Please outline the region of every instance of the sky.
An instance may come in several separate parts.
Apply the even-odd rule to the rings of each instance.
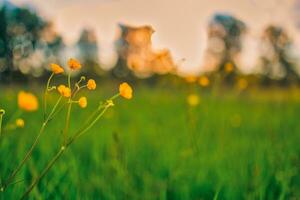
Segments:
[[[56,30],[63,35],[65,42],[70,45],[76,42],[82,29],[86,27],[91,28],[95,30],[100,48],[99,54],[101,59],[104,64],[111,64],[115,61],[116,56],[113,50],[113,42],[117,36],[117,23],[125,23],[135,26],[150,25],[154,28],[155,32],[153,36],[153,49],[169,48],[176,64],[180,62],[181,71],[192,72],[200,71],[203,64],[203,57],[206,46],[206,31],[207,25],[211,17],[217,12],[227,13],[231,14],[245,22],[249,28],[246,36],[244,40],[244,49],[241,58],[241,62],[245,71],[251,71],[257,60],[259,40],[262,31],[265,26],[271,23],[283,26],[294,38],[296,45],[300,53],[300,42],[299,31],[296,26],[297,12],[295,8],[300,6],[300,0],[194,0],[10,0],[17,5],[32,4],[36,8],[39,14],[54,22]],[[180,61],[184,58],[184,62]]]

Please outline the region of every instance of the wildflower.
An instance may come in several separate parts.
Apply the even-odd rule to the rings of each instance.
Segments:
[[[31,93],[29,93],[22,91],[18,93],[18,105],[20,109],[27,111],[34,111],[38,109],[38,101],[36,97]]]
[[[234,67],[232,63],[228,62],[227,64],[226,62],[224,69],[225,67],[225,72],[230,73],[234,70]]]
[[[90,90],[95,90],[96,88],[96,84],[95,80],[91,79],[89,79],[87,84],[87,88]]]
[[[51,63],[53,64],[50,64],[52,72],[55,74],[60,74],[64,72],[64,69],[60,66],[57,64]]]
[[[75,59],[71,58],[70,60],[69,58],[68,65],[71,70],[77,70],[81,68],[81,66],[80,62]]]
[[[201,76],[199,79],[199,85],[203,87],[207,87],[209,85],[210,81],[207,76]]]
[[[59,85],[57,89],[59,93],[63,96],[67,98],[71,96],[71,89],[70,88],[65,86],[66,85]]]
[[[190,94],[187,98],[187,103],[191,106],[197,106],[199,104],[200,100],[198,95],[194,94]]]
[[[85,97],[81,97],[78,102],[79,106],[82,108],[86,108],[87,106],[87,98]]]
[[[195,76],[190,75],[190,76],[185,77],[186,82],[191,83],[193,83],[197,81],[197,77]]]
[[[132,92],[133,92],[131,87],[128,83],[124,82],[125,83],[120,84],[119,88],[119,92],[121,96],[127,99],[131,99],[132,97]]]
[[[242,78],[240,80],[239,78],[237,85],[239,90],[243,90],[247,88],[248,86],[248,81],[246,79]]]
[[[16,120],[16,126],[20,128],[23,128],[25,125],[25,123],[23,119],[19,118]]]
[[[5,114],[5,110],[4,109],[0,109],[0,115],[4,115]]]

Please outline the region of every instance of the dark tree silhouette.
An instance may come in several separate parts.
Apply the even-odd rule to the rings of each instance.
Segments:
[[[276,26],[270,25],[264,30],[262,38],[262,43],[264,47],[261,58],[262,63],[263,73],[268,77],[277,77],[282,78],[283,82],[287,83],[292,81],[299,80],[299,76],[295,69],[295,64],[290,53],[292,43],[291,39],[283,28]]]
[[[33,9],[29,8],[18,7],[5,0],[0,9],[0,80],[23,79],[25,77],[22,73],[38,76],[42,75],[44,71],[44,64],[48,62],[48,59],[52,59],[58,55],[60,51],[59,50],[64,47],[62,39],[59,35],[51,31],[51,24],[40,17]]]
[[[118,56],[118,58],[117,62],[115,66],[111,71],[113,76],[117,78],[122,78],[133,79],[134,76],[132,71],[131,71],[127,65],[127,58],[129,46],[130,46],[128,41],[126,39],[127,33],[128,35],[129,30],[127,26],[123,24],[119,24],[120,34],[118,40],[116,40],[115,44],[115,48],[117,52]]]
[[[229,74],[229,71],[231,75],[237,73],[237,65],[235,61],[242,49],[242,37],[246,30],[246,25],[240,20],[230,15],[226,14],[216,14],[212,19],[209,24],[208,29],[208,46],[207,53],[209,57],[213,59],[214,66],[211,66],[221,73]]]
[[[89,29],[83,29],[80,35],[78,42],[77,41],[77,46],[79,53],[78,57],[85,67],[85,71],[82,73],[86,73],[95,74],[95,72],[99,75],[103,74],[104,72],[100,67],[98,53],[99,51],[97,43],[97,39],[95,34],[93,30]]]

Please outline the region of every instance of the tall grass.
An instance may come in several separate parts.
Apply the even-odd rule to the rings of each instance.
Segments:
[[[69,152],[62,156],[62,162],[58,162],[32,192],[32,199],[189,199],[296,199],[300,197],[300,116],[299,91],[283,92],[279,90],[267,91],[254,91],[237,95],[233,92],[228,91],[216,97],[206,93],[200,94],[200,105],[190,108],[186,102],[186,98],[189,92],[185,87],[175,89],[165,88],[151,88],[142,85],[136,89],[135,97],[132,101],[122,102],[106,113],[101,123],[92,128],[88,134],[67,150]],[[45,165],[56,149],[60,147],[61,127],[64,123],[65,116],[63,114],[52,121],[29,161],[15,180],[20,181],[0,195],[1,199],[14,199],[19,197]],[[26,113],[26,129],[19,129],[6,135],[0,145],[0,176],[3,181],[3,175],[12,171],[11,166],[16,166],[25,154],[43,119],[42,111],[38,114]],[[89,105],[84,112],[79,112],[80,108],[74,107],[73,113],[77,113],[71,119],[70,132],[77,131],[81,124],[80,119],[88,117],[100,96],[108,95],[110,90],[100,87],[89,99]],[[16,107],[10,99],[15,99],[14,93],[7,89],[1,97],[1,105],[7,105],[4,124]],[[49,104],[55,104],[54,99],[49,98]],[[194,122],[190,123],[192,117]]]

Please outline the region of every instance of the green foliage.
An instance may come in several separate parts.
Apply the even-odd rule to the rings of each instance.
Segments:
[[[225,96],[213,96],[207,93],[201,95],[201,104],[197,107],[189,108],[186,102],[187,92],[186,88],[176,89],[150,88],[142,86],[135,88],[135,96],[132,101],[115,101],[116,106],[106,114],[102,122],[98,124],[86,135],[72,146],[34,190],[31,199],[211,199],[215,197],[219,199],[297,199],[300,195],[300,152],[299,95],[299,91],[282,92],[278,90],[266,92],[256,92],[237,96],[229,90]],[[17,199],[60,146],[64,114],[52,121],[32,157],[16,180],[22,180],[0,195],[0,199]],[[23,114],[26,128],[11,132],[4,132],[5,136],[0,144],[0,173],[1,181],[19,163],[39,129],[42,118],[42,109],[38,113]],[[74,107],[70,133],[75,131],[80,125],[79,119],[86,117],[96,107],[99,96],[111,96],[110,90],[100,87],[89,100],[89,104],[86,110]],[[6,111],[4,125],[16,108],[15,95],[11,90],[0,88],[4,92],[0,104]],[[56,99],[49,99],[50,103],[54,103]]]

